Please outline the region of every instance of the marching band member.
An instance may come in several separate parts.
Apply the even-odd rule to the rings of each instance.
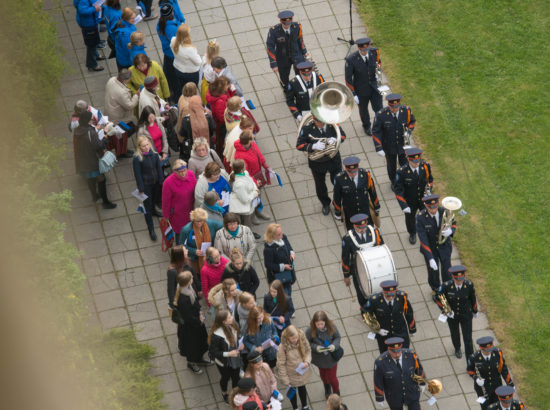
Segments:
[[[359,158],[352,156],[344,159],[343,163],[345,171],[338,174],[335,179],[333,197],[333,205],[335,209],[335,219],[341,220],[342,210],[344,214],[346,229],[350,231],[353,227],[350,218],[357,213],[366,214],[368,219],[368,224],[374,225],[373,217],[377,217],[379,212],[380,206],[373,178],[370,172],[363,168],[359,168]],[[371,215],[371,203],[373,208],[374,216]]]
[[[314,64],[309,61],[305,61],[295,64],[300,73],[290,80],[286,93],[286,101],[291,113],[297,121],[299,123],[302,119],[303,113],[310,110],[310,99],[316,87],[325,81],[322,76],[313,71]]]
[[[349,231],[342,239],[342,261],[341,261],[345,284],[349,287],[351,285],[350,276],[353,278],[353,283],[356,290],[358,301],[361,308],[368,302],[361,289],[359,279],[357,276],[356,257],[356,253],[360,248],[358,245],[373,243],[373,247],[385,244],[379,230],[368,226],[368,216],[365,214],[356,214],[350,218],[354,229]]]
[[[524,410],[525,408],[523,402],[519,401],[513,399],[513,395],[515,390],[513,386],[499,386],[495,391],[499,401],[492,404],[488,407],[488,410]]]
[[[469,280],[465,279],[466,266],[460,265],[450,267],[449,271],[452,276],[452,280],[447,281],[442,284],[437,291],[434,300],[443,312],[444,308],[440,296],[444,295],[449,305],[453,312],[447,314],[447,323],[449,327],[452,342],[455,349],[455,356],[460,359],[462,357],[459,325],[462,329],[462,333],[467,361],[473,353],[472,330],[472,317],[477,317],[478,313],[474,284]]]
[[[406,292],[401,290],[397,290],[398,284],[395,280],[387,280],[380,283],[382,291],[371,295],[362,309],[362,313],[370,313],[374,315],[380,325],[380,329],[376,336],[380,353],[382,353],[387,350],[386,340],[393,337],[401,337],[403,340],[403,347],[408,348],[410,344],[409,333],[414,334],[416,331],[416,327],[413,310],[411,303]]]
[[[422,198],[426,191],[426,187],[433,188],[433,177],[430,164],[421,159],[422,150],[415,148],[406,149],[408,163],[397,170],[394,187],[395,187],[395,195],[402,210],[405,216],[406,227],[409,234],[409,240],[410,244],[416,244],[416,217],[417,211],[423,209],[423,205]]]
[[[487,409],[491,403],[497,402],[498,398],[495,389],[503,385],[501,377],[503,378],[508,386],[514,386],[510,373],[506,364],[502,350],[498,348],[494,347],[494,339],[489,336],[478,338],[476,342],[481,348],[471,356],[468,362],[467,371],[474,381],[474,388],[479,398],[484,397],[486,400],[480,405],[482,410]]]
[[[327,171],[330,175],[330,181],[334,184],[336,176],[342,169],[342,164],[340,154],[338,151],[336,155],[331,158],[327,155],[315,160],[308,158],[308,164],[313,176],[317,196],[322,205],[322,211],[323,215],[328,215],[330,211],[330,200],[326,183],[326,177]],[[330,124],[326,124],[318,119],[314,116],[313,121],[303,126],[298,137],[296,149],[310,153],[325,149],[328,144],[336,144],[336,133],[335,126]],[[340,127],[340,132],[342,141],[346,139],[345,131]],[[319,139],[326,139],[324,141]]]
[[[428,273],[428,283],[434,295],[440,284],[439,269],[438,261],[441,265],[441,279],[443,282],[451,279],[449,272],[449,268],[451,265],[451,259],[452,245],[450,237],[453,236],[456,230],[456,223],[453,218],[451,226],[442,230],[441,225],[443,216],[445,209],[439,206],[439,195],[429,195],[422,198],[426,208],[419,213],[416,217],[416,227],[420,244],[420,251],[424,256]],[[438,240],[440,231],[444,238],[449,238],[440,245]]]
[[[402,96],[399,94],[393,93],[386,96],[389,105],[376,113],[372,130],[372,136],[377,154],[386,157],[386,163],[387,171],[391,184],[392,191],[394,187],[396,172],[396,161],[399,160],[400,167],[406,164],[406,158],[404,152],[404,128],[413,130],[416,122],[415,118],[410,107],[400,104]]]

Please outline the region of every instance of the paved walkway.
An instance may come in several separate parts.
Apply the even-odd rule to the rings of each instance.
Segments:
[[[335,222],[332,216],[322,216],[305,155],[295,149],[296,126],[284,102],[283,94],[269,66],[264,44],[268,28],[277,22],[276,11],[291,8],[303,27],[305,43],[325,78],[342,82],[347,45],[337,42],[336,37],[349,36],[348,0],[330,0],[277,1],[269,0],[180,0],[181,7],[192,30],[193,40],[200,53],[205,49],[207,38],[217,38],[222,52],[238,79],[247,97],[258,107],[254,114],[261,126],[258,143],[268,162],[282,177],[284,187],[267,187],[266,208],[283,227],[296,251],[297,280],[292,296],[297,310],[293,323],[302,328],[307,326],[314,311],[323,309],[334,319],[341,333],[345,355],[338,366],[343,398],[349,409],[371,409],[375,406],[372,380],[374,359],[378,356],[376,343],[367,339],[367,328],[361,321],[356,300],[352,301],[343,281],[339,262],[342,225]],[[156,348],[153,373],[160,378],[169,409],[228,409],[221,400],[218,372],[213,365],[201,376],[192,375],[177,351],[176,329],[167,316],[165,271],[168,255],[161,253],[160,244],[150,242],[143,216],[136,211],[137,203],[130,193],[136,188],[129,159],[122,159],[108,178],[110,198],[119,205],[114,211],[91,205],[85,182],[75,175],[71,139],[66,130],[67,119],[76,100],[83,99],[100,108],[104,106],[104,90],[107,79],[116,74],[115,61],[109,60],[103,73],[88,73],[84,64],[85,50],[71,0],[45,0],[44,4],[58,24],[58,34],[70,68],[62,82],[57,119],[46,128],[50,134],[65,138],[68,158],[60,164],[62,172],[57,187],[73,190],[73,212],[67,220],[67,239],[75,243],[83,253],[82,266],[86,274],[92,309],[104,329],[133,326],[140,341],[147,342]],[[465,372],[465,359],[457,360],[454,356],[447,326],[437,321],[438,310],[431,300],[423,258],[416,247],[409,244],[402,213],[390,189],[383,159],[374,153],[372,140],[363,134],[357,111],[343,126],[348,137],[341,150],[343,157],[353,154],[362,158],[361,166],[374,171],[381,203],[382,231],[398,269],[400,287],[408,292],[414,308],[418,331],[411,339],[429,378],[441,378],[444,388],[434,409],[478,409],[472,382]],[[154,22],[138,24],[138,29],[146,33],[147,54],[154,60],[162,62],[162,53]],[[314,409],[325,409],[323,385],[316,375],[308,386],[309,397]],[[262,277],[258,295],[267,292],[261,242],[253,263]],[[481,335],[491,334],[485,315],[474,321],[474,340]],[[353,13],[355,39],[365,35],[358,14]],[[256,231],[264,232],[265,224]]]

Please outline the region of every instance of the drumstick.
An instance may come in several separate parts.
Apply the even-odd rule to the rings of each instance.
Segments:
[[[354,302],[354,298],[353,294],[351,290],[351,286],[347,286],[351,296],[352,300],[352,302]]]

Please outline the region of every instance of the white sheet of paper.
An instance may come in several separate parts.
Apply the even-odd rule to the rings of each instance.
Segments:
[[[428,400],[427,404],[428,402],[428,405],[433,406],[437,401],[437,399],[433,396]]]
[[[93,5],[95,6],[99,5],[97,6],[102,6],[105,2],[107,0],[96,0]]]
[[[448,318],[446,315],[442,314],[440,314],[438,318],[438,320],[442,322],[442,323],[446,323]]]
[[[296,372],[301,375],[302,375],[307,372],[307,371],[309,368],[309,366],[305,366],[307,365],[303,362],[302,363],[301,362],[297,368],[296,367]]]
[[[126,131],[118,125],[117,124],[114,128],[117,133],[123,134]]]
[[[264,350],[271,347],[271,343],[272,343],[271,339],[268,339],[264,341],[261,346]]]
[[[211,246],[212,243],[210,242],[203,242],[201,245],[201,250],[204,254],[205,253],[207,249]]]
[[[255,197],[257,198],[253,199],[252,203],[252,207],[255,208],[258,206],[259,206],[260,202],[260,198],[259,197]]]
[[[141,14],[137,14],[139,15],[136,15],[134,23],[134,25],[137,24],[143,20],[143,16],[142,18]]]
[[[270,400],[271,410],[281,410],[282,408],[282,404],[279,400],[274,398],[275,397],[271,397]]]
[[[98,131],[98,136],[99,140],[101,140],[105,137],[105,133],[103,129],[102,129]]]
[[[140,194],[138,189],[136,189],[132,192],[132,196],[133,196],[141,202],[145,201],[148,197],[145,193],[142,193]]]
[[[368,335],[368,339],[373,340],[375,340],[376,336],[376,334],[372,332],[369,332]]]
[[[478,399],[476,401],[481,404],[483,404],[486,400],[486,398],[484,397],[478,397]]]
[[[226,191],[222,191],[222,195],[221,198],[223,201],[223,205],[224,207],[229,205],[230,192]]]

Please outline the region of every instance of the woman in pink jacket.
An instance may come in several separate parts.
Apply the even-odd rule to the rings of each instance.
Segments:
[[[211,245],[206,251],[206,259],[205,263],[201,269],[201,278],[202,292],[205,297],[207,305],[210,306],[208,294],[212,288],[221,282],[221,278],[228,260],[220,255],[219,251]]]
[[[162,209],[163,217],[168,219],[175,233],[179,233],[183,226],[190,222],[190,213],[193,208],[194,198],[194,191],[197,180],[193,172],[187,169],[187,164],[182,159],[176,159],[172,168],[174,172],[164,180],[162,191]]]

